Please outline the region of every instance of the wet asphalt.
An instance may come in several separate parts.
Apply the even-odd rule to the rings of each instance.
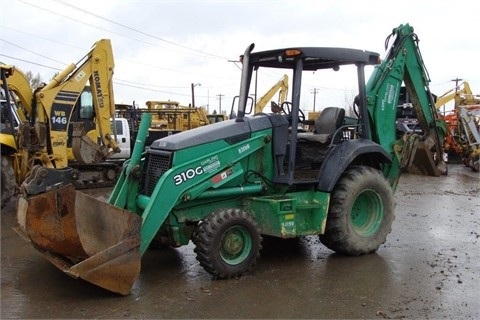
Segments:
[[[1,212],[1,319],[75,318],[104,319],[194,318],[292,318],[419,319],[480,319],[480,175],[461,165],[450,165],[448,176],[429,177],[406,174],[402,176],[396,194],[396,216],[392,232],[376,253],[359,257],[346,257],[338,255],[323,246],[317,238],[312,236],[291,240],[268,238],[264,240],[261,256],[255,268],[246,276],[232,280],[214,280],[197,262],[192,245],[174,249],[149,250],[142,259],[142,271],[130,295],[124,297],[109,292],[81,280],[74,279],[58,270],[12,229],[16,224],[16,201],[11,201]],[[107,196],[111,189],[95,189],[84,192],[97,196]]]

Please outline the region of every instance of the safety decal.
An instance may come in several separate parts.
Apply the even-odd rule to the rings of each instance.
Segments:
[[[212,180],[213,184],[216,184],[227,178],[227,177],[233,173],[233,170],[230,168],[212,177]]]

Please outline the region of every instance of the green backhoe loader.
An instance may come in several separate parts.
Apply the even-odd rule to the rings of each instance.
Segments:
[[[193,241],[199,264],[216,279],[238,277],[250,271],[257,261],[262,247],[262,235],[289,238],[318,234],[322,243],[338,253],[355,256],[375,252],[386,240],[394,219],[394,192],[401,173],[406,171],[439,176],[445,169],[442,144],[445,127],[438,117],[428,85],[429,79],[418,48],[417,37],[412,27],[407,24],[394,29],[386,58],[381,62],[377,53],[347,48],[317,47],[297,47],[254,52],[254,44],[248,46],[241,58],[243,64],[237,118],[193,129],[157,140],[144,152],[143,144],[149,124],[149,116],[144,116],[132,157],[124,166],[122,173],[107,202],[100,201],[65,185],[35,196],[23,195],[18,202],[19,231],[57,267],[72,276],[84,279],[101,287],[124,295],[129,293],[141,270],[141,259],[154,239],[175,248]],[[311,132],[299,132],[299,124],[308,122],[301,110],[302,76],[326,77],[344,69],[354,71],[358,92],[355,99],[356,123],[345,123],[345,109],[338,107],[325,108],[312,125],[316,128]],[[281,104],[282,113],[246,115],[245,110],[254,70],[287,73],[291,81],[289,98]],[[422,129],[422,135],[412,134],[397,136],[395,125],[397,104],[402,83],[406,85]],[[369,67],[373,68],[369,80],[365,81],[365,70]]]

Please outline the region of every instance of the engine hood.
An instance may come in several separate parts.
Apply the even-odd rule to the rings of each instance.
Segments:
[[[233,119],[204,126],[185,131],[156,140],[150,145],[149,149],[157,149],[173,151],[182,149],[224,139],[225,141],[236,137],[240,137],[244,136],[244,139],[248,138],[251,132],[267,129],[272,127],[272,124],[268,115],[257,115],[245,117],[243,122],[237,122]]]

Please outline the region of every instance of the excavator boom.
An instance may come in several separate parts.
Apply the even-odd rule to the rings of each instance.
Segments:
[[[276,92],[278,91],[279,95],[278,96],[278,105],[281,105],[286,99],[288,92],[288,75],[285,74],[282,78],[267,91],[258,101],[255,106],[254,112],[257,113],[263,112],[264,108],[268,102],[272,99]],[[275,108],[275,104],[272,104],[272,112],[277,113],[281,111],[278,109],[274,110]]]
[[[93,109],[90,111],[95,113],[97,128],[102,144],[100,145],[86,136],[86,128],[74,124],[72,139],[73,152],[77,161],[88,163],[102,159],[106,159],[110,149],[117,150],[118,146],[115,140],[109,120],[115,116],[115,109],[112,78],[114,66],[114,62],[110,40],[103,39],[96,42],[91,50],[82,60],[79,66],[72,64],[55,77],[52,81],[36,93],[39,124],[47,129],[50,134],[52,154],[55,168],[63,168],[68,166],[68,158],[66,144],[68,137],[68,128],[76,102],[84,91],[85,87],[89,84],[91,89],[93,100]],[[39,137],[43,140],[48,137]]]

